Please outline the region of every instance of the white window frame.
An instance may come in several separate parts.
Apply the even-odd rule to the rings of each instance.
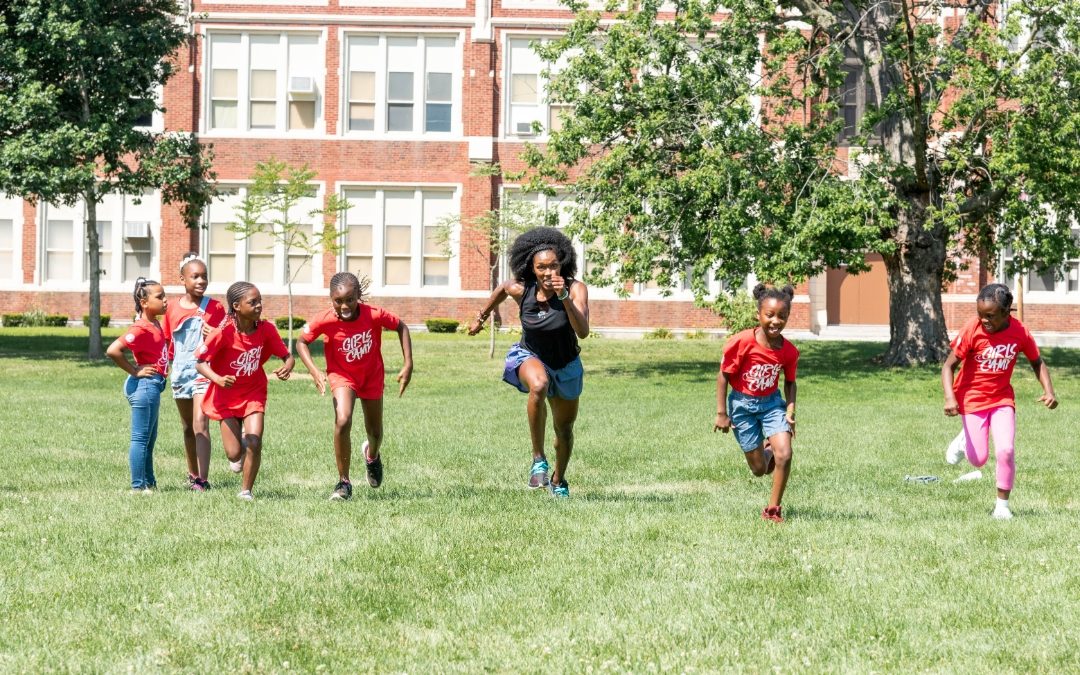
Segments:
[[[342,137],[370,139],[374,137],[407,140],[459,140],[463,134],[463,54],[464,34],[460,31],[417,32],[413,31],[370,31],[342,30],[339,37],[341,46],[339,76],[340,102],[338,132]],[[409,131],[388,131],[389,88],[388,41],[395,38],[416,38],[417,58],[413,81],[413,129]],[[427,78],[428,72],[447,73],[445,69],[431,70],[427,61],[427,43],[429,39],[450,39],[454,41],[453,49],[454,59],[448,67],[451,75],[451,127],[449,131],[426,131]],[[356,68],[355,72],[375,72],[374,128],[370,130],[349,130],[351,91],[351,74],[354,70],[350,54],[350,42],[352,38],[377,39],[377,57],[371,68]]]
[[[537,115],[542,128],[539,133],[518,133],[512,113],[512,106],[514,65],[512,57],[513,42],[523,41],[527,43],[557,39],[560,35],[549,33],[504,33],[502,48],[504,55],[501,116],[503,121],[500,132],[504,139],[525,141],[544,140],[550,136],[548,126],[552,108],[558,106],[547,101],[548,80],[543,75],[542,70],[547,66],[541,62],[540,69],[536,74],[537,80]],[[559,70],[556,64],[555,71]]]
[[[22,286],[23,280],[22,250],[24,221],[23,212],[24,204],[21,198],[7,196],[0,193],[0,219],[12,221],[11,249],[0,249],[0,255],[11,255],[11,275],[7,277],[0,277],[0,288]]]
[[[219,188],[230,193],[235,190],[236,195],[226,194],[230,199],[223,205],[212,204],[203,214],[203,226],[200,232],[200,251],[206,252],[202,255],[209,260],[210,254],[211,223],[237,223],[237,217],[231,206],[237,204],[242,200],[250,186],[249,182],[220,183]],[[250,239],[233,232],[233,270],[231,278],[227,280],[216,278],[218,270],[209,269],[208,293],[222,295],[234,281],[248,279],[248,264]],[[317,295],[325,292],[323,267],[324,251],[313,255],[308,266],[310,275],[293,282],[293,295]],[[284,266],[285,260],[285,245],[275,239],[273,247],[273,280],[269,282],[261,281],[256,283],[263,295],[283,295],[288,292]],[[311,202],[315,208],[323,208],[326,183],[316,181],[309,185],[316,190]],[[317,237],[322,233],[324,224],[320,216],[311,223],[313,234]],[[305,213],[312,209],[311,204],[302,203],[296,207],[297,213]],[[292,258],[301,255],[293,251]]]
[[[425,285],[423,279],[425,216],[423,210],[423,193],[442,193],[450,195],[450,215],[460,215],[462,189],[460,185],[448,184],[409,184],[344,182],[337,185],[338,193],[347,201],[351,192],[374,192],[373,215],[363,220],[354,214],[350,219],[351,208],[345,213],[339,226],[343,232],[343,237],[347,236],[349,222],[369,221],[372,226],[371,259],[371,290],[380,295],[439,297],[461,290],[460,256],[458,250],[452,250],[448,262],[448,283],[444,285]],[[385,237],[386,217],[385,201],[387,193],[412,191],[418,217],[411,225],[410,240],[410,279],[407,285],[385,283]],[[354,271],[347,268],[347,244],[338,255],[336,267],[337,271]],[[452,243],[459,241],[460,225],[456,225],[451,236]]]
[[[202,29],[206,46],[203,73],[201,131],[203,135],[212,137],[233,136],[325,136],[326,30],[290,27],[255,29],[244,27],[215,27]],[[278,36],[278,59],[275,65],[276,78],[275,97],[276,104],[275,125],[271,128],[252,128],[250,119],[251,95],[251,37],[271,35]],[[239,61],[235,66],[237,73],[237,94],[236,127],[213,127],[213,71],[215,67],[212,44],[214,36],[239,36]],[[314,107],[314,123],[311,129],[290,128],[289,104],[294,98],[289,91],[290,79],[294,76],[311,76],[315,82]],[[290,63],[290,38],[315,38],[315,51],[322,59],[313,65],[306,63]],[[254,68],[263,71],[269,68]]]
[[[1055,276],[1052,290],[1031,290],[1031,280],[1032,276],[1041,276],[1038,271],[1030,271],[1024,275],[1024,283],[1023,300],[1035,304],[1063,303],[1072,304],[1080,304],[1080,257],[1067,259],[1053,269]],[[997,278],[1003,280],[1015,294],[1019,275],[1008,276],[1005,271],[1006,262],[1012,258],[1008,250],[1002,250],[997,265]],[[1074,223],[1071,228],[1074,238],[1080,241],[1080,224]],[[1070,284],[1075,285],[1073,289],[1069,288]]]

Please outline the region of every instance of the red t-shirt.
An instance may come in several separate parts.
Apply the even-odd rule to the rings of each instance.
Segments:
[[[743,330],[729,339],[724,349],[721,367],[733,389],[744,394],[763,397],[770,395],[778,390],[779,373],[783,370],[785,382],[794,382],[796,378],[797,364],[799,352],[790,342],[782,338],[783,344],[778,350],[759,345],[756,336],[757,328]]]
[[[952,349],[961,363],[960,369],[954,380],[954,390],[961,413],[972,413],[1005,405],[1015,407],[1014,393],[1010,381],[1019,353],[1023,353],[1031,363],[1040,358],[1038,347],[1027,328],[1018,320],[1010,317],[1008,326],[996,333],[987,333],[977,317],[966,323],[952,343]]]
[[[221,411],[233,409],[248,401],[265,401],[267,389],[267,376],[262,366],[268,361],[271,355],[286,358],[290,353],[273,324],[268,321],[260,321],[250,336],[240,332],[233,321],[227,321],[220,328],[213,330],[196,352],[196,358],[202,362],[209,362],[214,372],[221,376],[234,375],[237,381],[230,387],[220,387],[211,382],[204,400],[204,407]]]
[[[356,382],[370,381],[373,376],[381,382],[383,378],[383,362],[381,354],[381,329],[396,330],[401,320],[395,315],[372,305],[358,304],[356,319],[349,321],[341,321],[332,309],[326,310],[303,327],[301,338],[305,344],[310,344],[320,335],[324,336],[325,354],[328,374],[342,375]]]
[[[180,327],[184,321],[200,312],[198,305],[192,308],[185,308],[180,306],[180,301],[169,303],[166,310],[164,325],[169,335]],[[214,328],[220,327],[225,320],[226,312],[222,304],[214,299],[209,299],[203,318],[204,323]]]
[[[124,347],[132,353],[138,367],[149,365],[154,367],[156,371],[164,377],[167,373],[170,351],[170,342],[163,327],[154,324],[140,316],[128,329],[123,338]]]

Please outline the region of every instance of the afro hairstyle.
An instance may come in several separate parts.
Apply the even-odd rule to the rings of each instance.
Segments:
[[[559,263],[561,277],[572,278],[577,274],[577,255],[570,239],[556,228],[548,227],[536,227],[522,233],[514,241],[510,249],[510,267],[515,279],[521,282],[535,282],[536,278],[532,268],[533,259],[536,253],[546,250],[553,251]]]

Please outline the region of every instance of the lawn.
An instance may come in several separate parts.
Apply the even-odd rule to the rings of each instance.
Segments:
[[[1025,363],[1018,367],[1018,469],[1012,522],[992,521],[993,466],[977,482],[951,483],[971,467],[944,465],[942,450],[960,427],[942,415],[938,369],[883,370],[870,363],[880,344],[802,343],[798,434],[783,526],[761,521],[769,483],[751,476],[731,436],[711,433],[720,341],[584,341],[586,380],[566,503],[525,488],[529,457],[523,396],[499,381],[502,361],[486,358],[486,339],[417,334],[413,383],[403,398],[386,399],[385,485],[377,491],[359,485],[351,502],[327,502],[334,483],[331,400],[318,398],[309,378],[270,383],[263,465],[252,504],[237,500],[238,478],[228,472],[216,428],[210,493],[187,492],[177,410],[164,399],[156,460],[160,491],[149,498],[127,494],[128,407],[120,392],[123,374],[114,366],[84,360],[85,338],[77,329],[4,329],[0,331],[0,422],[4,471],[0,481],[0,671],[336,671],[340,672],[547,671],[852,671],[1075,672],[1080,669],[1079,476],[1074,468],[1080,352],[1045,349],[1062,406],[1051,413],[1034,402],[1040,388]],[[383,346],[390,376],[401,365],[397,343],[389,333]],[[941,476],[928,486],[904,482],[907,474]]]

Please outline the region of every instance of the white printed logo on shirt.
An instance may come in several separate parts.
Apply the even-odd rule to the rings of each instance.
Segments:
[[[237,376],[248,376],[254,373],[260,366],[261,353],[263,347],[259,346],[244,352],[229,365],[235,370]]]
[[[975,358],[978,372],[990,373],[1005,372],[1010,368],[1017,355],[1018,344],[1011,344],[993,345],[985,347]]]
[[[157,365],[160,369],[164,370],[168,367],[169,357],[169,352],[167,343],[166,345],[163,345],[162,352],[159,358]]]
[[[759,364],[753,366],[742,376],[748,390],[752,392],[757,391],[765,391],[775,386],[780,372],[782,368],[782,364]]]
[[[346,362],[351,363],[361,359],[372,350],[373,344],[371,329],[364,332],[356,334],[344,340],[339,350],[345,358]]]

